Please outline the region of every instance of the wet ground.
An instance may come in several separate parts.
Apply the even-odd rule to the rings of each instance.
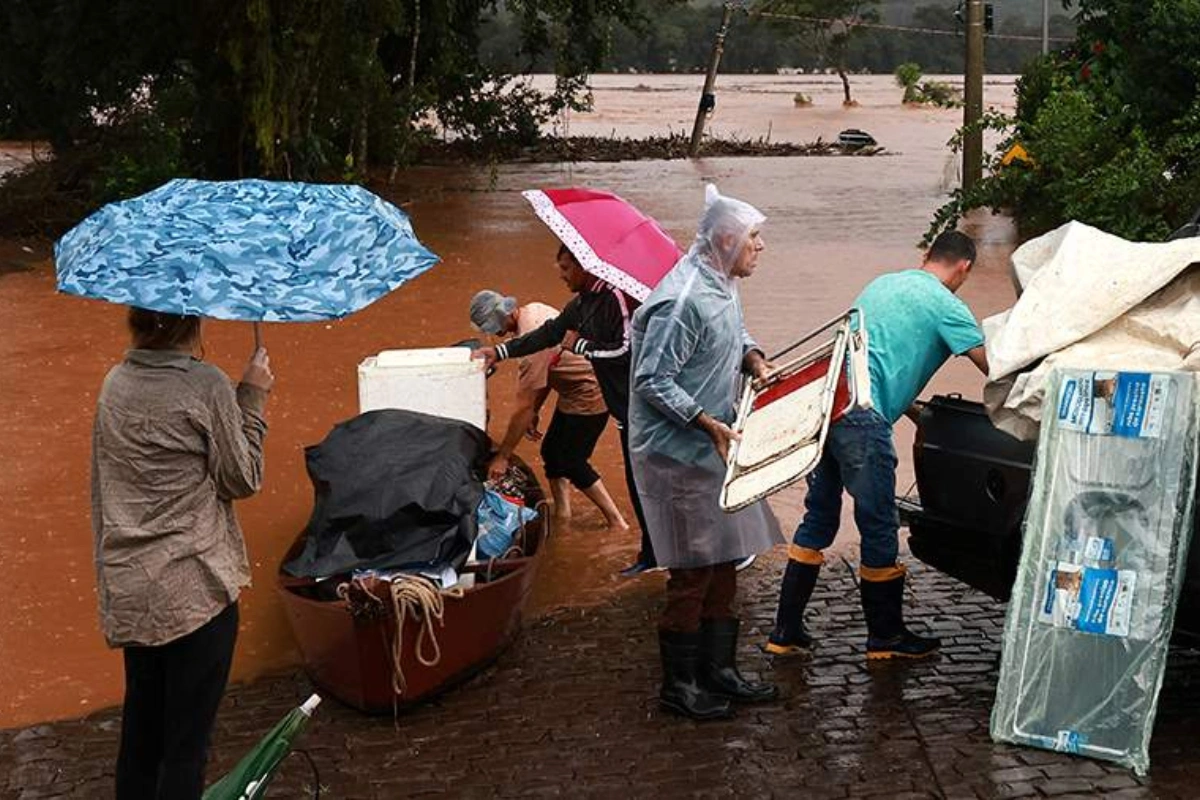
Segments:
[[[313,758],[324,797],[389,800],[402,797],[608,797],[995,798],[1042,797],[1195,798],[1194,742],[1200,731],[1200,657],[1180,653],[1169,668],[1152,753],[1151,778],[1141,779],[1113,765],[1042,751],[991,744],[987,730],[997,670],[1003,611],[996,603],[918,565],[908,600],[910,623],[943,637],[944,652],[932,661],[868,666],[861,653],[865,632],[854,586],[844,565],[827,567],[810,608],[810,626],[820,642],[811,659],[772,661],[755,649],[771,622],[782,559],[778,554],[742,574],[743,666],[746,672],[779,684],[784,694],[777,703],[744,708],[730,721],[698,724],[665,715],[656,708],[657,655],[652,625],[662,576],[649,577],[590,606],[540,615],[495,666],[441,699],[398,718],[367,717],[329,700],[321,706],[299,745]],[[0,733],[0,796],[16,798],[94,798],[109,793],[120,716],[112,709],[80,720]],[[231,689],[219,715],[211,775],[226,769],[277,719],[312,690],[301,673],[287,673]],[[311,767],[299,756],[286,762],[270,796],[307,799],[315,782]],[[562,537],[546,554],[556,558]]]
[[[1195,698],[1187,658],[1174,664],[1155,741],[1153,782],[1144,785],[1119,770],[1061,756],[994,746],[986,736],[1003,611],[993,603],[918,565],[916,613],[951,642],[938,662],[868,672],[858,654],[863,625],[845,569],[834,568],[821,596],[823,648],[811,662],[772,666],[746,644],[746,663],[785,686],[785,701],[703,728],[662,717],[655,708],[656,648],[652,633],[663,578],[622,581],[615,574],[636,552],[635,539],[603,530],[599,516],[577,495],[573,526],[560,532],[543,560],[525,634],[495,668],[465,688],[394,723],[368,719],[330,702],[313,725],[306,741],[332,797],[385,797],[430,793],[631,795],[972,796],[1132,792],[1134,796],[1187,796]],[[917,262],[916,243],[954,179],[954,160],[944,148],[962,112],[904,109],[890,77],[855,81],[860,108],[842,109],[837,78],[722,78],[715,129],[721,133],[808,141],[853,126],[871,131],[894,154],[872,158],[745,159],[415,170],[378,189],[410,212],[419,236],[444,259],[434,270],[358,315],[339,323],[267,327],[266,335],[278,381],[268,409],[267,487],[240,508],[256,584],[244,594],[233,687],[218,721],[215,770],[223,768],[308,689],[273,587],[277,564],[312,509],[302,450],[357,410],[356,364],[381,349],[443,345],[471,336],[465,308],[473,291],[492,286],[527,300],[566,301],[551,264],[556,243],[516,193],[534,186],[585,184],[612,189],[635,202],[686,244],[692,235],[706,179],[760,206],[769,216],[762,267],[742,288],[749,326],[768,349],[778,348],[843,310],[870,277]],[[108,793],[119,721],[111,707],[121,699],[120,657],[106,649],[97,631],[88,506],[88,451],[94,392],[126,344],[121,308],[56,295],[47,242],[0,240],[0,387],[0,477],[9,501],[0,505],[0,567],[8,588],[0,630],[5,672],[0,704],[0,797],[104,796]],[[690,126],[697,88],[688,78],[597,78],[595,115],[570,118],[572,133],[639,135]],[[1013,301],[1006,263],[1015,239],[1007,221],[982,215],[966,226],[982,242],[982,258],[961,294],[980,318],[1003,309]],[[756,635],[771,619],[782,556],[777,553],[747,574],[743,616]],[[236,376],[253,343],[248,326],[220,323],[207,327],[205,356]],[[981,378],[964,362],[939,372],[928,391],[980,394]],[[507,421],[516,374],[508,365],[489,383],[493,434]],[[614,431],[606,432],[595,461],[627,511]],[[792,488],[772,500],[786,530],[798,522],[803,491]],[[911,481],[911,426],[897,425],[901,490]],[[290,761],[279,796],[301,796],[304,766]],[[1011,82],[989,84],[989,101],[1011,106]],[[854,560],[854,525],[847,524],[836,548]],[[815,108],[794,109],[793,92],[815,95]]]
[[[278,561],[310,514],[312,493],[303,467],[303,450],[357,410],[356,364],[382,349],[448,344],[472,335],[465,308],[474,291],[489,286],[528,299],[560,304],[568,298],[551,264],[556,242],[517,193],[528,187],[585,184],[615,190],[654,216],[686,246],[701,210],[704,180],[716,180],[725,192],[755,202],[769,215],[762,268],[742,289],[750,328],[769,349],[781,346],[843,310],[865,282],[880,272],[916,263],[916,243],[944,195],[955,159],[944,148],[962,112],[903,108],[891,77],[856,80],[860,108],[842,109],[837,78],[721,77],[719,110],[711,128],[719,134],[810,141],[853,125],[873,132],[894,155],[866,158],[813,157],[412,170],[391,186],[375,187],[408,210],[420,237],[444,259],[435,269],[364,311],[337,324],[269,325],[265,334],[278,380],[268,408],[267,483],[261,495],[238,506],[254,568],[254,587],[243,596],[243,625],[233,673],[240,681],[296,664],[296,654],[272,585]],[[7,577],[7,606],[0,618],[0,653],[5,655],[6,691],[0,694],[0,728],[71,716],[116,703],[120,697],[120,658],[106,649],[98,633],[89,519],[88,453],[94,396],[108,368],[120,358],[127,341],[122,308],[56,294],[47,242],[0,240],[0,373],[5,414],[0,415],[0,480],[9,497],[0,507],[0,571]],[[688,77],[598,76],[595,113],[568,120],[573,133],[639,135],[690,124],[698,88]],[[602,532],[599,518],[576,497],[578,542],[547,564],[534,604],[540,610],[606,601],[616,586],[615,570],[631,559],[635,540]],[[978,315],[991,314],[1011,303],[1006,261],[1013,235],[1005,220],[985,217],[971,228],[985,241],[984,258],[963,294]],[[252,346],[249,326],[216,322],[206,328],[205,357],[237,376]],[[620,502],[626,503],[615,436],[610,429],[601,444],[596,462]],[[494,434],[506,420],[516,375],[508,366],[489,385]],[[933,389],[978,395],[980,382],[969,365],[953,364],[936,379]],[[800,494],[781,495],[777,507],[786,528],[798,521]],[[989,101],[1011,105],[1011,82],[989,83]],[[817,106],[796,110],[791,97],[797,89],[814,96]],[[902,422],[897,444],[905,452],[910,432]],[[23,147],[3,148],[9,162],[23,156]],[[906,458],[900,479],[912,476]]]

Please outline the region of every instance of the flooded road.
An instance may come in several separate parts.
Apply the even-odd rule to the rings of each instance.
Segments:
[[[473,335],[465,311],[472,293],[487,287],[560,306],[568,298],[552,267],[556,241],[516,192],[529,187],[583,184],[616,191],[656,218],[686,247],[702,205],[703,181],[715,180],[723,192],[757,204],[768,216],[762,267],[742,288],[749,328],[768,350],[778,348],[845,309],[864,283],[881,272],[917,265],[917,242],[953,180],[953,162],[945,148],[962,112],[903,108],[891,78],[855,79],[858,108],[842,109],[838,79],[721,76],[715,132],[807,141],[856,126],[873,134],[893,155],[870,158],[737,159],[411,170],[390,187],[374,187],[407,210],[421,239],[444,259],[435,269],[354,317],[334,324],[270,325],[264,330],[278,382],[268,407],[267,480],[263,493],[238,508],[254,569],[254,586],[244,594],[234,681],[295,663],[297,655],[275,594],[274,576],[280,558],[310,514],[312,492],[304,470],[303,449],[357,411],[356,364],[382,349],[444,345]],[[0,618],[0,655],[5,663],[0,728],[77,715],[114,703],[121,697],[121,658],[106,649],[98,630],[89,520],[88,467],[92,410],[102,377],[125,349],[124,308],[57,295],[46,244],[1,242],[0,268],[0,397],[0,478],[8,496],[0,511],[0,570],[7,577],[7,606]],[[614,575],[637,552],[634,536],[610,534],[582,496],[576,496],[574,525],[558,532],[543,562],[533,613],[613,599],[614,593],[652,594],[661,591],[661,575],[625,582]],[[596,113],[570,117],[569,133],[638,135],[690,129],[700,79],[684,77],[602,76],[595,79]],[[980,318],[1004,308],[1013,300],[1006,267],[1014,236],[1006,220],[982,216],[967,227],[983,244],[981,262],[961,294]],[[214,323],[206,325],[205,356],[236,377],[253,344],[249,325]],[[489,385],[493,435],[506,423],[515,386],[515,365],[503,365]],[[930,390],[979,397],[982,382],[966,362],[949,365],[935,379]],[[620,503],[628,509],[614,430],[608,430],[595,462]],[[792,488],[773,503],[786,530],[798,522],[802,492]],[[902,486],[911,481],[911,428],[903,421],[896,427]],[[1011,108],[1012,81],[989,81],[988,103]],[[815,97],[816,107],[796,110],[791,100],[797,90]],[[854,527],[847,524],[840,540],[853,548]],[[526,442],[520,452],[535,459],[537,450]]]

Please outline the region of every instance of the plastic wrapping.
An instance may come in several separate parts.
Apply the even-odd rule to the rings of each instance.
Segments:
[[[314,507],[305,530],[302,550],[281,567],[290,576],[320,578],[361,569],[389,569],[450,566],[459,569],[464,565],[478,534],[476,513],[485,490],[480,478],[490,445],[483,431],[462,421],[396,409],[381,409],[356,416],[336,426],[320,444],[305,448],[306,467],[315,492]]]
[[[1192,526],[1196,490],[1197,422],[1195,379],[1189,374],[1071,371],[1053,372],[1050,397],[1056,398],[1055,412],[1044,420],[1038,447],[1033,487],[1025,520],[1023,550],[1006,622],[1000,677],[991,722],[994,739],[1115,761],[1144,774],[1149,767],[1148,748]]]
[[[1143,370],[1200,372],[1200,305],[1200,238],[1151,243],[1131,242],[1074,221],[1022,245],[1011,256],[1019,297],[1013,308],[983,321],[990,371],[983,398],[994,425],[1023,440],[1035,440],[1044,410],[1054,407],[1048,397],[1048,377],[1053,369],[1115,370],[1134,365]]]
[[[647,529],[658,565],[670,568],[694,568],[738,560],[764,551],[783,539],[776,519],[765,503],[752,504],[731,515],[723,512],[718,504],[727,467],[708,433],[694,422],[702,412],[726,426],[734,422],[744,357],[757,346],[746,330],[736,283],[755,267],[749,258],[738,270],[739,260],[761,250],[755,236],[765,217],[743,201],[721,196],[711,185],[706,192],[706,207],[694,245],[654,290],[633,316],[629,440],[630,464],[641,499]]]

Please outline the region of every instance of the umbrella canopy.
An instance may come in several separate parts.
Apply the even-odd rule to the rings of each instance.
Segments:
[[[362,308],[432,267],[439,259],[416,239],[406,214],[362,187],[251,180],[216,182],[179,179],[139,197],[105,206],[64,235],[55,245],[59,291],[164,312],[246,321],[310,321],[343,317]]]
[[[322,698],[313,693],[304,704],[292,710],[269,732],[256,745],[231,771],[205,790],[202,800],[252,800],[262,797],[279,764],[290,751],[296,738],[307,723]]]
[[[584,188],[530,190],[522,193],[542,219],[575,256],[585,270],[620,289],[639,301],[643,301],[683,254],[672,238],[652,219],[621,198],[611,193]]]

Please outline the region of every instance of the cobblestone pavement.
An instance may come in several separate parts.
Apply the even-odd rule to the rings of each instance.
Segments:
[[[1095,796],[1140,798],[1200,796],[1200,765],[1193,748],[1200,730],[1200,655],[1177,652],[1169,668],[1155,733],[1150,778],[1138,779],[1126,770],[1090,760],[991,743],[987,731],[997,672],[1002,610],[995,602],[917,564],[908,604],[910,621],[943,637],[944,651],[935,661],[867,666],[862,654],[864,627],[850,573],[841,563],[827,568],[811,607],[810,626],[821,642],[813,658],[772,662],[756,649],[772,619],[782,555],[773,554],[742,575],[743,670],[778,682],[785,697],[773,705],[745,708],[731,721],[699,724],[666,716],[655,705],[658,671],[654,620],[661,594],[661,576],[642,578],[601,606],[561,610],[530,622],[517,644],[490,669],[433,703],[393,719],[365,717],[332,701],[322,705],[301,743],[318,768],[323,797],[345,798],[570,796],[601,797],[983,798]],[[0,796],[16,798],[109,797],[120,716],[110,709],[79,720],[0,732]],[[230,688],[219,717],[210,777],[217,776],[311,688],[298,671]],[[312,771],[301,758],[288,759],[270,794],[277,797],[311,797]]]

